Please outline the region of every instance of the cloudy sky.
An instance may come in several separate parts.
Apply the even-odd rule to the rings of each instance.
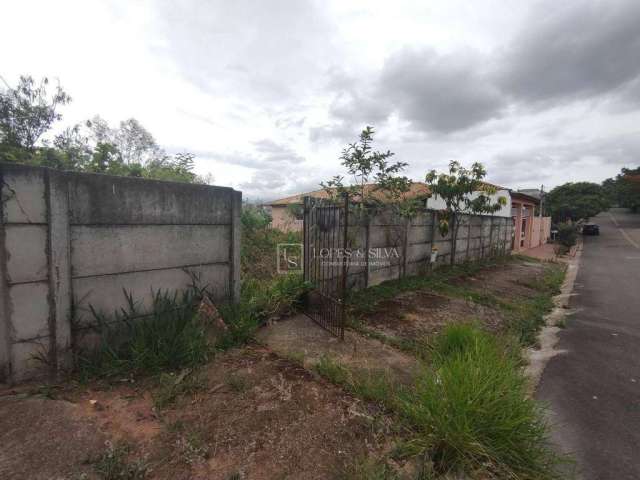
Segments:
[[[491,181],[513,188],[551,186],[578,180],[600,181],[617,173],[622,166],[640,165],[640,4],[639,0],[511,2],[484,0],[409,1],[215,0],[102,0],[3,0],[0,36],[0,75],[14,85],[20,74],[55,77],[74,99],[63,111],[62,128],[99,114],[113,124],[132,116],[138,119],[168,152],[189,151],[197,155],[197,172],[213,174],[215,184],[237,187],[247,196],[266,200],[317,188],[319,181],[341,172],[338,157],[345,144],[354,140],[365,125],[375,125],[377,147],[394,151],[398,159],[409,163],[408,176],[421,181],[429,168],[442,169],[452,159],[484,162]]]

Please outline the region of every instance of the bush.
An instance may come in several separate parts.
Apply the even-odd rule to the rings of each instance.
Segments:
[[[416,436],[404,446],[405,453],[429,455],[438,471],[472,472],[483,471],[502,478],[523,479],[545,479],[558,478],[555,472],[558,459],[549,446],[542,410],[533,399],[528,398],[526,380],[520,369],[520,360],[514,348],[505,348],[498,339],[472,325],[450,325],[438,336],[433,346],[431,367],[424,366],[419,374],[414,388],[402,391],[398,396],[396,409],[416,432]]]
[[[566,223],[562,223],[558,225],[558,230],[557,239],[560,244],[568,248],[569,248],[575,245],[577,241],[577,229],[575,225]]]

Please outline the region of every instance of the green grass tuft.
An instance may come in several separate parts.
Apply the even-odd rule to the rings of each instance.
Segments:
[[[439,472],[491,472],[502,478],[541,480],[559,478],[555,472],[560,459],[549,446],[542,410],[533,399],[528,398],[526,380],[521,370],[519,356],[503,345],[500,340],[472,325],[451,325],[434,341],[431,366],[423,366],[414,388],[400,391],[396,403],[397,411],[417,433],[405,446],[405,452],[413,454],[428,454]]]

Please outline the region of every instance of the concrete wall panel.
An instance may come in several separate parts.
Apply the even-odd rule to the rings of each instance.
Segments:
[[[231,224],[232,198],[233,190],[229,188],[156,181],[125,177],[115,177],[95,174],[71,175],[69,184],[70,206],[70,224]]]
[[[15,285],[9,287],[9,298],[11,309],[11,322],[13,337],[16,340],[25,340],[40,336],[49,335],[48,326],[49,309],[48,292],[48,284],[45,282],[38,282]]]
[[[148,225],[132,226],[123,225],[119,226],[75,226],[71,228],[71,260],[73,277],[167,268],[208,263],[229,262],[230,239],[230,225],[193,225],[189,226],[169,225],[152,226]]]
[[[72,279],[73,289],[79,311],[85,313],[80,315],[86,319],[90,318],[88,307],[92,305],[96,310],[108,315],[112,314],[118,309],[126,306],[126,300],[123,291],[131,293],[134,300],[139,301],[141,312],[149,308],[151,304],[151,292],[161,290],[175,291],[187,288],[191,282],[191,277],[183,270],[179,268],[142,272],[136,272],[103,276]],[[199,273],[201,285],[209,288],[221,299],[228,295],[229,265],[219,264],[190,268],[189,270]]]
[[[8,281],[11,283],[41,281],[46,279],[48,270],[46,253],[47,243],[47,227],[44,225],[13,225],[9,224],[5,226],[5,244],[7,259],[7,269]]]
[[[3,174],[2,197],[4,205],[3,212],[3,223],[46,223],[46,215],[44,171],[40,169],[32,169],[18,165],[2,165]]]

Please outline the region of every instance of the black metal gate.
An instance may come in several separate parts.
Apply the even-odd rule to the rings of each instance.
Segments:
[[[342,339],[344,338],[345,311],[345,298],[347,274],[347,256],[345,252],[347,244],[348,208],[348,196],[338,202],[310,197],[304,197],[304,279],[312,285],[312,290],[308,293],[304,312],[322,327]]]

